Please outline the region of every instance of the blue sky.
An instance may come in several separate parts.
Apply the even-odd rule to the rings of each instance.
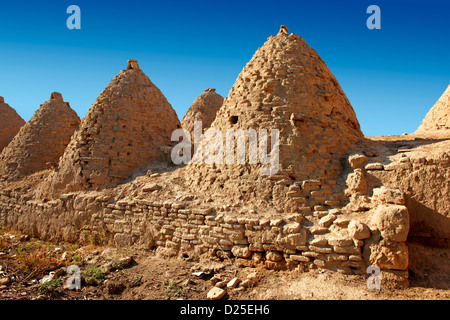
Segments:
[[[55,91],[61,92],[82,119],[100,93],[120,70],[126,68],[126,59],[138,59],[141,68],[163,92],[181,119],[195,98],[207,88],[215,88],[224,97],[228,94],[240,71],[269,36],[277,33],[280,25],[284,24],[307,41],[320,55],[337,78],[355,110],[364,133],[370,136],[409,133],[415,131],[426,114],[450,83],[450,25],[448,21],[450,2],[445,0],[369,0],[305,0],[177,1],[113,1],[56,0],[52,1],[0,1],[0,94],[25,120],[29,120],[34,112]],[[67,7],[74,4],[81,8],[81,30],[70,30],[66,27]],[[381,8],[381,30],[370,30],[366,27],[367,7],[374,4]]]

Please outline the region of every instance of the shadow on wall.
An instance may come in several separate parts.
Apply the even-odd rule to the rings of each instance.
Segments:
[[[408,207],[410,218],[410,227],[409,238],[419,238],[430,239],[428,242],[430,246],[443,247],[447,245],[445,240],[450,239],[450,219],[444,216],[438,212],[424,205],[409,195],[406,195],[406,206]],[[435,242],[435,245],[431,244]]]
[[[410,230],[407,242],[410,262],[409,266],[411,286],[419,286],[442,289],[450,289],[450,278],[449,249],[450,219],[427,207],[409,196],[406,196],[406,204],[408,208],[410,216]]]

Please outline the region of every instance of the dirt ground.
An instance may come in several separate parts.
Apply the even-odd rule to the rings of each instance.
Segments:
[[[304,271],[297,269],[289,271],[271,271],[262,267],[250,268],[233,261],[207,261],[197,262],[187,259],[167,258],[160,255],[155,251],[141,251],[133,249],[120,249],[90,245],[82,247],[78,245],[65,243],[52,243],[30,238],[26,236],[3,229],[0,233],[0,300],[206,300],[208,292],[215,286],[225,285],[235,277],[243,281],[233,289],[226,288],[227,293],[223,300],[368,300],[374,299],[381,300],[413,299],[430,300],[450,300],[450,290],[430,287],[424,279],[415,274],[407,289],[393,289],[369,290],[366,285],[366,277],[359,275],[347,275],[319,269]],[[67,268],[71,265],[78,265],[80,272],[81,290],[68,290],[67,285],[68,281]],[[48,282],[41,281],[46,275]]]

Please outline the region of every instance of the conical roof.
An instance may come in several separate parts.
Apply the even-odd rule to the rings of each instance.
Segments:
[[[26,123],[17,113],[14,109],[4,102],[4,98],[0,96],[0,154],[4,148],[11,142],[14,137],[19,131],[21,127]]]
[[[187,130],[192,133],[194,130],[194,123],[198,121],[202,122],[202,126],[203,130],[209,128],[216,116],[217,111],[221,108],[224,98],[216,92],[216,89],[207,88],[199,97],[197,97],[185,115],[181,123],[182,128]]]
[[[228,129],[258,130],[267,128],[269,135],[272,129],[279,130],[279,171],[271,180],[281,179],[288,185],[309,179],[334,180],[343,171],[342,159],[357,141],[363,137],[355,112],[338,82],[319,55],[300,37],[293,33],[289,34],[286,27],[282,26],[277,36],[271,36],[263,46],[259,48],[240,74],[210,128],[221,131],[224,138]],[[267,184],[263,180],[258,188],[256,181],[260,179],[260,166],[249,165],[248,157],[245,165],[222,165],[190,164],[187,169],[191,174],[189,178],[193,184],[212,191],[218,185],[217,191],[228,194],[239,193],[242,199],[248,196],[248,190],[264,189]],[[259,198],[272,197],[270,190],[265,194]],[[247,193],[241,193],[245,189]]]
[[[41,105],[30,120],[25,124],[7,147],[5,148],[0,156],[0,176],[2,180],[13,180],[49,168],[56,165],[63,153],[72,135],[79,125],[80,120],[75,111],[71,109],[69,103],[63,101],[61,94],[55,92],[51,94],[51,99]]]
[[[160,146],[170,144],[172,132],[181,126],[176,113],[162,93],[150,80],[139,67],[136,60],[130,60],[127,69],[119,72],[105,89],[98,97],[82,121],[79,129],[74,135],[58,165],[58,169],[47,178],[45,189],[49,189],[50,195],[57,195],[72,191],[85,190],[92,190],[115,186],[132,174],[135,170],[143,168],[153,161],[160,160],[161,155]]]
[[[436,103],[430,110],[422,122],[417,131],[419,132],[428,131],[440,130],[445,129],[450,129],[450,84],[448,87],[440,98]]]

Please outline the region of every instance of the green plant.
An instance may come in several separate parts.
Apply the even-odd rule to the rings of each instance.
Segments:
[[[52,280],[51,280],[39,285],[38,291],[42,293],[47,294],[56,290],[57,288],[62,286],[62,282],[61,279],[57,278]]]
[[[76,255],[77,256],[73,256],[72,259],[74,265],[80,266],[82,263],[82,258],[80,256]]]
[[[26,251],[31,248],[30,244],[28,244],[22,247],[17,250],[19,253]]]
[[[95,266],[93,267],[88,268],[84,271],[84,275],[88,277],[91,277],[95,279],[100,282],[102,282],[104,279],[107,273],[100,267],[99,266]]]
[[[174,280],[171,280],[168,285],[166,291],[167,294],[173,293],[176,297],[183,295],[187,293],[187,286],[188,288],[189,284],[184,284],[183,286],[179,287]]]
[[[94,246],[104,246],[107,244],[107,240],[106,231],[103,229],[99,231],[93,231],[95,232],[88,231],[89,233],[88,239],[90,244]]]

